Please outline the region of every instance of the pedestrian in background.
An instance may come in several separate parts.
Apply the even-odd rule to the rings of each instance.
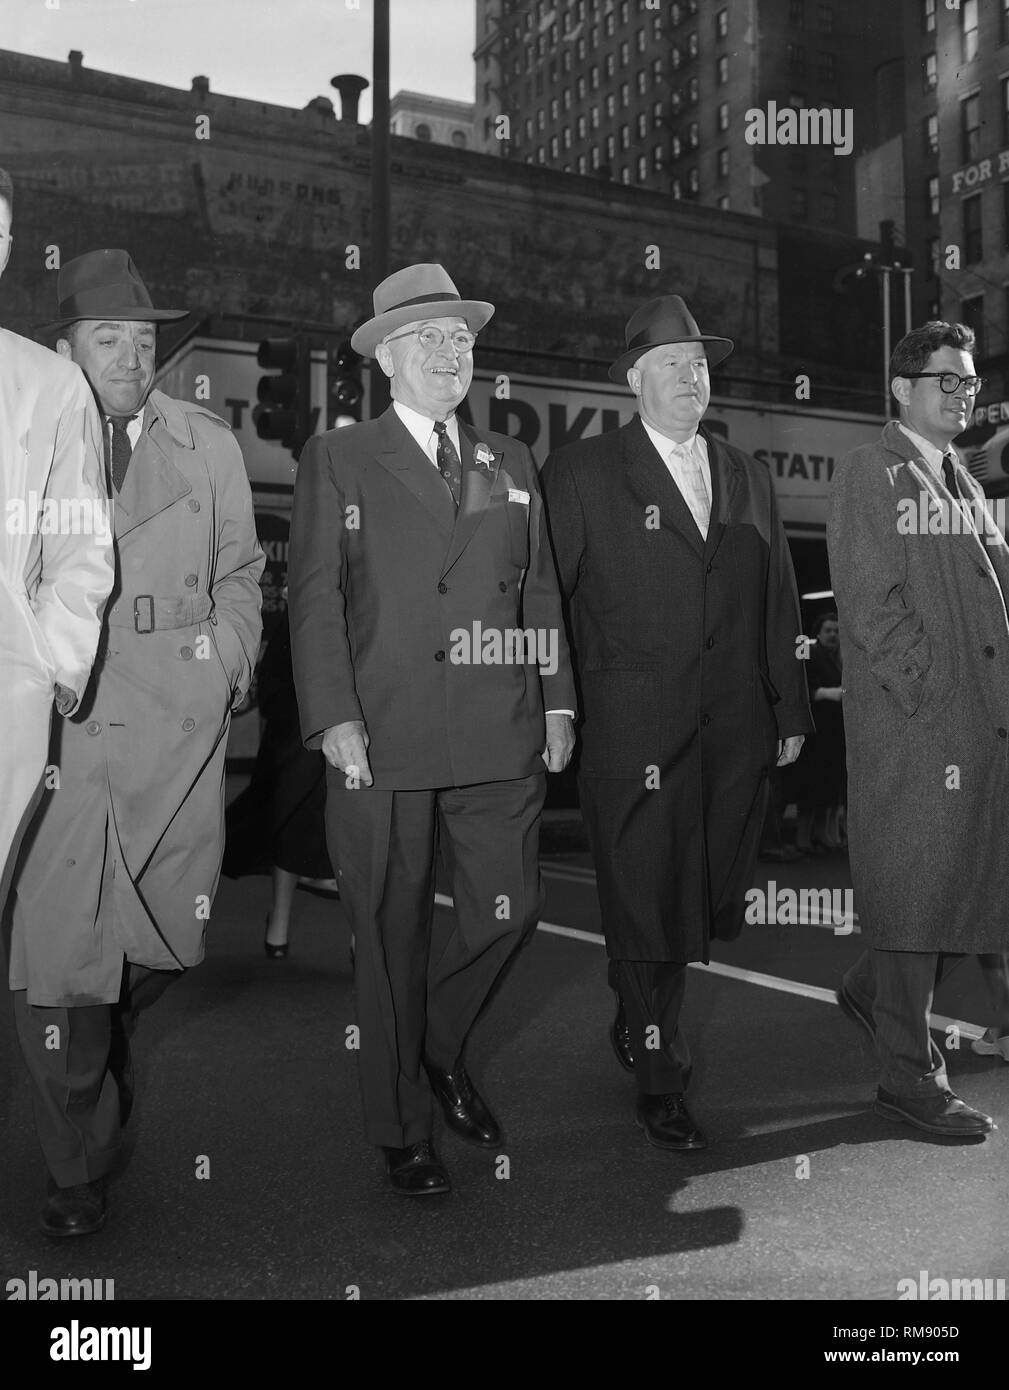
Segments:
[[[837,613],[827,612],[819,615],[811,625],[810,634],[813,640],[804,663],[815,732],[807,738],[793,771],[797,807],[796,848],[805,854],[824,853],[842,848],[843,840],[840,829],[843,811],[845,776],[845,752],[842,704],[842,670]]]

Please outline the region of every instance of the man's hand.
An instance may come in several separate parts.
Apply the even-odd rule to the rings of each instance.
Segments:
[[[364,722],[357,720],[342,723],[327,729],[323,737],[322,750],[330,765],[355,777],[365,786],[372,786],[373,779],[366,751],[370,743]]]
[[[792,763],[797,759],[804,742],[804,735],[789,736],[783,741],[779,739],[778,744],[778,755],[776,766],[783,767]]]
[[[541,756],[549,772],[561,772],[567,765],[574,751],[575,739],[573,720],[569,715],[561,713],[547,713],[545,717],[546,723],[546,746]]]
[[[813,697],[814,701],[827,701],[842,702],[843,687],[820,687],[816,689]]]
[[[54,686],[54,702],[59,713],[65,716],[73,710],[77,702],[77,698],[74,691],[57,682]]]

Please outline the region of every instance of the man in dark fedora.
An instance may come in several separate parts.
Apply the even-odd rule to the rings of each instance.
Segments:
[[[471,385],[474,340],[494,312],[490,303],[463,299],[442,266],[428,263],[399,270],[374,289],[374,314],[351,338],[355,351],[376,358],[390,382],[392,405],[380,418],[316,437],[299,460],[290,543],[289,604],[296,686],[304,741],[327,756],[327,843],[356,939],[355,975],[360,1036],[359,1066],[367,1138],[383,1149],[391,1185],[400,1194],[427,1195],[449,1191],[449,1177],[432,1143],[432,1095],[456,1135],[490,1149],[501,1144],[501,1128],[467,1072],[463,1050],[474,1022],[522,941],[535,928],[541,901],[537,838],[547,770],[560,771],[571,757],[575,706],[558,590],[533,460],[523,443],[461,423],[456,412]],[[456,917],[449,931],[433,921],[436,855],[439,839],[449,864]]]
[[[55,1238],[98,1230],[105,1220],[105,1180],[116,1160],[133,1095],[129,1040],[139,1015],[181,971],[199,962],[222,859],[224,767],[230,713],[248,686],[260,638],[262,552],[255,534],[251,494],[240,451],[225,423],[203,408],[153,391],[157,323],[186,316],[185,311],[157,309],[125,250],[94,251],[67,262],[58,275],[57,351],[83,368],[104,417],[105,458],[113,507],[116,580],[104,619],[94,671],[77,711],[56,730],[49,756],[60,772],[26,834],[14,879],[11,978],[18,1035],[32,1080],[36,1126],[51,1178],[41,1228]]]
[[[100,632],[101,612],[113,583],[112,541],[101,468],[100,424],[93,399],[81,372],[46,348],[0,328],[0,490],[5,526],[0,572],[0,727],[5,731],[0,758],[0,905],[6,893],[10,866],[45,772],[54,702],[61,715],[69,715],[79,703],[91,669]],[[6,269],[12,248],[13,183],[5,170],[0,169],[0,277]]]
[[[770,474],[758,461],[699,427],[710,398],[709,368],[732,352],[731,340],[701,333],[681,297],[669,294],[646,303],[626,324],[626,347],[609,372],[637,397],[637,417],[619,430],[565,446],[549,456],[541,476],[562,588],[567,599],[583,721],[579,788],[596,874],[617,1014],[611,1033],[621,1063],[635,1072],[638,1119],[651,1143],[667,1149],[699,1149],[708,1142],[685,1104],[692,1063],[680,1022],[687,962],[708,960],[711,940],[738,936],[755,865],[770,768],[793,762],[811,725],[802,665],[795,657],[800,620],[793,573]]]

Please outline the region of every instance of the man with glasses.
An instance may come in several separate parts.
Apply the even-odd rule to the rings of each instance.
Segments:
[[[950,442],[966,428],[980,384],[972,358],[974,335],[965,325],[932,321],[906,335],[895,347],[890,364],[891,389],[901,411],[875,444],[860,447],[840,461],[833,483],[827,542],[840,622],[844,671],[849,855],[861,927],[871,944],[843,978],[837,1003],[873,1037],[880,1069],[875,1111],[926,1133],[961,1139],[981,1138],[994,1127],[991,1117],[960,1100],[949,1087],[943,1049],[930,1039],[929,1016],[943,954],[979,953],[986,971],[1004,974],[1009,935],[1009,859],[1005,852],[1009,790],[1009,548],[984,505],[984,493],[957,458]]]
[[[327,760],[327,840],[354,935],[360,1073],[367,1138],[382,1149],[393,1191],[412,1196],[448,1192],[450,1179],[432,1144],[432,1095],[457,1136],[491,1150],[501,1145],[500,1126],[468,1075],[463,1053],[471,1027],[517,949],[535,926],[541,902],[537,838],[547,770],[562,771],[573,749],[574,696],[558,591],[532,457],[523,443],[461,422],[456,413],[472,382],[474,337],[495,311],[487,302],[464,300],[441,265],[415,265],[391,275],[374,290],[374,315],[352,335],[353,349],[376,359],[390,382],[392,406],[379,418],[310,440],[299,464],[290,545],[289,600],[294,668],[303,736],[309,748],[322,748]],[[433,918],[438,839],[447,853],[455,920]]]

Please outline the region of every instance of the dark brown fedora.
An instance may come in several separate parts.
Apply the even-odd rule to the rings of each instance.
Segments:
[[[187,310],[155,309],[148,291],[128,252],[118,249],[100,249],[74,258],[60,268],[57,279],[58,318],[38,331],[48,332],[65,327],[82,319],[120,321],[159,321],[176,320],[189,316]]]
[[[351,340],[353,350],[366,356],[374,357],[376,348],[383,338],[406,324],[428,318],[462,317],[474,334],[483,328],[493,315],[495,306],[488,302],[462,299],[454,283],[441,264],[429,263],[409,266],[391,274],[376,287],[373,294],[374,316],[356,329]]]
[[[609,370],[610,380],[626,385],[628,369],[645,353],[655,347],[679,343],[699,342],[705,345],[705,352],[709,363],[713,365],[721,361],[734,350],[734,342],[727,338],[702,334],[681,296],[667,295],[649,301],[638,309],[630,318],[625,329],[626,350],[618,357]]]

